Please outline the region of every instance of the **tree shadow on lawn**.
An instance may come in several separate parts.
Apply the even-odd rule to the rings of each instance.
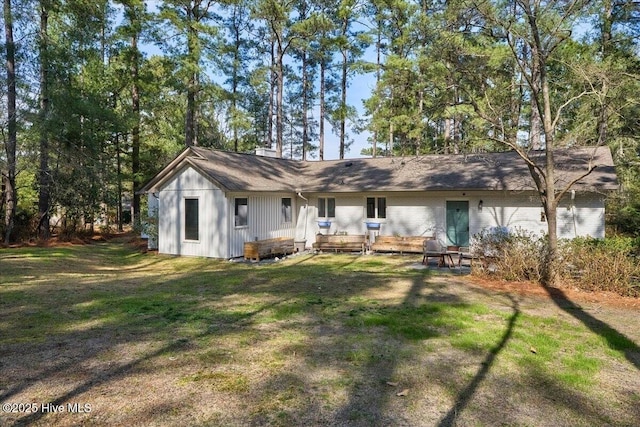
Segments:
[[[46,401],[53,406],[62,405],[93,389],[98,386],[129,375],[144,363],[170,353],[186,351],[192,348],[192,344],[199,339],[214,334],[219,335],[230,332],[232,330],[218,327],[221,323],[232,324],[240,324],[265,311],[272,309],[277,305],[287,301],[285,300],[266,304],[250,312],[242,313],[232,317],[221,317],[221,322],[211,322],[210,327],[200,334],[186,338],[171,339],[170,342],[158,349],[113,368],[102,371],[57,397]],[[26,377],[18,384],[11,387],[0,395],[0,401],[5,401],[36,383],[40,381],[44,381],[53,376],[75,368],[83,361],[98,357],[103,353],[116,345],[138,340],[145,337],[138,331],[128,335],[128,339],[111,341],[100,347],[94,348],[90,351],[83,351],[81,356],[75,357],[64,363],[58,364],[35,375]],[[15,420],[14,426],[24,426],[29,425],[46,416],[48,412],[38,411]],[[131,327],[124,318],[120,326],[115,329]],[[65,340],[65,337],[57,336],[57,340]]]
[[[583,310],[581,306],[573,302],[569,298],[561,289],[544,285],[544,288],[555,304],[559,308],[581,322],[595,334],[601,337],[607,343],[608,347],[623,354],[629,363],[631,363],[636,369],[640,370],[640,347],[630,339],[612,327]]]
[[[407,424],[402,407],[395,399],[397,390],[386,383],[396,379],[399,365],[415,353],[414,343],[452,334],[456,331],[452,314],[446,312],[446,306],[467,307],[467,302],[430,279],[429,272],[394,270],[367,271],[357,263],[358,256],[332,257],[326,265],[306,265],[309,258],[303,258],[289,265],[223,267],[222,263],[213,265],[210,271],[186,272],[166,279],[159,273],[148,280],[152,283],[119,289],[120,278],[99,285],[106,289],[114,287],[117,294],[101,294],[99,299],[104,306],[97,305],[91,316],[119,314],[111,323],[85,331],[50,334],[44,344],[37,343],[22,347],[49,353],[57,341],[82,342],[123,329],[124,333],[86,351],[80,350],[68,361],[40,370],[36,375],[26,376],[3,393],[0,400],[9,398],[50,377],[70,374],[74,367],[88,360],[98,358],[112,347],[144,340],[167,341],[159,349],[145,352],[140,356],[97,373],[48,400],[54,404],[62,404],[109,382],[136,372],[142,364],[172,352],[187,352],[200,340],[225,337],[230,333],[256,328],[256,343],[269,347],[268,337],[259,328],[262,314],[285,316],[283,321],[267,324],[278,331],[297,330],[300,323],[309,331],[308,339],[291,351],[298,351],[307,364],[327,372],[336,371],[335,380],[345,384],[333,387],[345,391],[345,401],[338,406],[326,405],[319,396],[317,380],[309,380],[308,371],[275,369],[254,385],[247,396],[240,396],[239,400],[265,401],[265,407],[237,422],[249,420],[251,424],[279,423],[369,425]],[[498,341],[489,351],[476,375],[458,394],[452,407],[439,424],[445,425],[469,405],[511,335],[519,311],[512,300],[511,313],[507,326]],[[391,287],[397,280],[406,280],[405,295],[394,302],[379,303],[367,293],[373,289]],[[224,298],[252,299],[260,303],[236,306],[224,311]],[[180,335],[178,326],[195,322],[202,327],[199,333]],[[27,425],[48,414],[41,412],[17,419],[16,425]],[[289,408],[286,398],[298,392],[309,399]],[[451,367],[444,363],[424,368],[438,369],[444,378]],[[88,293],[67,303],[94,302],[95,298]],[[281,407],[269,400],[274,391],[283,400]],[[67,321],[64,317],[55,320],[62,331]],[[292,322],[287,313],[299,314]],[[216,310],[206,303],[217,302]],[[217,369],[215,361],[207,369]],[[54,313],[61,308],[49,307]],[[319,290],[318,283],[327,284]],[[544,384],[538,392],[544,394]]]
[[[211,271],[193,277],[192,283],[184,283],[192,271],[158,284],[162,276],[148,279],[161,288],[154,293],[148,285],[133,286],[129,289],[119,286],[121,280],[116,278],[103,281],[77,296],[47,303],[50,285],[34,286],[19,292],[18,311],[25,311],[25,317],[11,307],[12,317],[3,325],[10,329],[19,330],[25,318],[35,314],[34,333],[14,335],[15,342],[2,348],[6,356],[16,357],[12,352],[28,354],[29,363],[37,373],[23,376],[12,385],[6,377],[0,400],[4,401],[18,395],[38,383],[44,383],[57,376],[78,377],[77,368],[87,361],[98,358],[116,346],[148,340],[156,341],[163,331],[152,330],[154,325],[168,333],[178,323],[196,321],[207,324],[206,330],[198,335],[190,335],[188,339],[173,339],[159,349],[129,361],[104,370],[97,374],[89,373],[90,377],[68,391],[47,400],[51,404],[60,405],[93,389],[98,386],[128,375],[143,363],[169,352],[188,350],[188,343],[210,336],[223,336],[240,328],[250,326],[252,317],[286,303],[290,296],[300,292],[289,287],[287,292],[279,292],[276,286],[277,300],[260,304],[254,309],[226,312],[199,309],[203,297],[217,298],[242,292],[262,294],[265,290],[263,279],[254,276],[251,269],[233,269],[229,272]],[[107,319],[106,324],[81,331],[65,332],[77,321]],[[38,412],[17,419],[14,425],[27,425],[40,419],[48,413]],[[235,286],[222,286],[218,290],[216,284],[238,275],[247,278],[246,282]],[[87,316],[65,316],[74,306],[90,306]],[[205,293],[200,298],[183,300],[179,294],[181,288],[189,295]],[[289,276],[305,278],[313,275],[297,272]],[[12,362],[17,368],[25,364],[25,359]],[[176,301],[166,296],[176,291]],[[11,365],[3,363],[0,370],[9,369]],[[349,260],[336,268],[342,268],[354,261]],[[318,273],[319,268],[313,267],[312,272]],[[145,325],[148,320],[153,326]]]
[[[455,403],[442,420],[438,424],[439,427],[451,426],[455,424],[458,414],[464,410],[489,372],[494,363],[496,358],[504,348],[512,336],[515,325],[520,314],[519,302],[513,296],[509,295],[513,312],[509,318],[507,326],[500,340],[494,347],[490,349],[479,370],[468,385],[459,393]]]
[[[398,381],[396,370],[403,357],[409,356],[404,348],[405,340],[428,340],[441,334],[434,325],[438,323],[436,319],[442,315],[437,305],[426,306],[420,294],[427,286],[427,276],[414,276],[404,299],[397,305],[377,308],[363,307],[359,328],[383,327],[393,331],[396,337],[385,334],[379,335],[371,334],[374,338],[370,344],[369,352],[370,356],[361,370],[358,380],[354,382],[348,393],[348,400],[335,414],[334,423],[340,425],[397,425],[410,424],[410,420],[402,419],[402,415],[389,413],[390,400],[403,391],[409,384],[406,378],[403,382]],[[458,296],[436,290],[438,301],[446,300],[448,304],[463,304]],[[416,314],[430,318],[426,323],[412,324]]]

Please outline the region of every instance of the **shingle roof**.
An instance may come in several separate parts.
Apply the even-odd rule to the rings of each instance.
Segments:
[[[185,161],[227,191],[344,192],[464,190],[534,190],[534,185],[527,166],[514,151],[506,152],[458,155],[430,155],[407,157],[392,157],[323,161],[299,161],[257,156],[192,147],[184,159],[171,169],[178,167]],[[556,179],[560,187],[588,170],[589,163],[597,166],[593,172],[579,181],[575,186],[575,190],[596,191],[616,190],[618,185],[610,151],[607,147],[559,149],[556,153]],[[162,181],[164,176],[170,172],[167,167],[146,185],[144,190],[148,191]],[[536,163],[544,167],[544,152],[532,156]]]

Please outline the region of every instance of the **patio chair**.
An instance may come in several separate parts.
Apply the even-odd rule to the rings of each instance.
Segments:
[[[430,240],[425,240],[423,248],[423,259],[422,263],[426,265],[428,264],[428,258],[438,258],[438,266],[442,267],[444,260],[443,253],[444,255],[444,248],[437,240],[433,239],[428,239]]]

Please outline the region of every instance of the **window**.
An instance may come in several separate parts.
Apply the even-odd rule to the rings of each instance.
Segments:
[[[320,197],[322,198],[318,198],[318,217],[329,218],[335,218],[335,198],[324,198]]]
[[[248,223],[248,198],[235,198],[235,227],[246,226]]]
[[[291,223],[292,221],[292,199],[290,198],[282,198],[281,201],[281,214],[282,222],[285,223]]]
[[[386,218],[386,198],[382,197],[374,198],[376,197],[368,197],[366,201],[367,218],[375,218],[382,219]]]
[[[184,234],[186,240],[199,240],[199,200],[196,198],[184,198],[185,207]]]

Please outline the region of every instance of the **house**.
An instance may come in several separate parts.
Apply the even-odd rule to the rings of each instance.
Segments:
[[[366,234],[368,225],[374,235],[433,236],[446,245],[467,246],[471,236],[487,227],[518,227],[535,232],[545,232],[547,226],[540,201],[525,163],[513,152],[454,155],[434,155],[323,161],[301,161],[188,147],[146,184],[141,191],[149,195],[150,212],[157,212],[157,246],[160,253],[225,258],[242,256],[244,242],[277,237],[292,237],[310,248],[317,234]],[[556,153],[558,187],[583,174],[589,164],[597,166],[595,170],[575,184],[562,202],[558,214],[558,233],[561,238],[580,236],[605,237],[605,199],[608,193],[619,188],[610,151],[607,147],[567,149]],[[542,165],[545,156],[541,153],[532,157]]]

